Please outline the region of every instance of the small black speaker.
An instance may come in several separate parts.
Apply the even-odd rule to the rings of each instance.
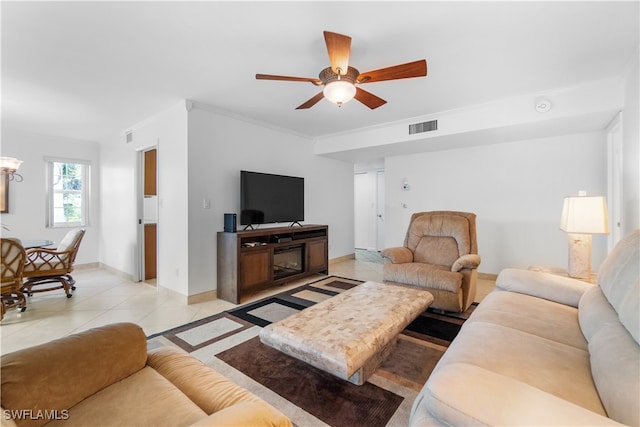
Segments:
[[[224,216],[224,232],[231,232],[235,233],[236,231],[236,213],[225,213]]]

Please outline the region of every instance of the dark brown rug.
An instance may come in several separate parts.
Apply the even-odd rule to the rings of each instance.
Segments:
[[[407,425],[411,406],[415,397],[449,344],[475,306],[462,315],[445,315],[427,311],[419,316],[399,337],[397,347],[365,385],[357,386],[286,355],[261,343],[258,337],[260,329],[265,326],[361,283],[355,280],[330,277],[278,294],[274,296],[149,337],[149,348],[164,345],[174,345],[184,349],[281,410],[297,425],[368,426]]]
[[[359,386],[337,379],[332,375],[288,356],[261,343],[258,337],[255,337],[216,356],[222,360],[298,406],[304,409],[331,426],[385,426],[404,398],[370,383]]]

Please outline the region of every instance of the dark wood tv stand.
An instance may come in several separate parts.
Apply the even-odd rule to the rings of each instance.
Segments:
[[[225,232],[217,232],[217,290],[218,298],[237,304],[241,303],[256,292],[292,280],[318,273],[328,274],[328,225],[304,225],[291,227],[278,227],[239,231],[235,233]]]

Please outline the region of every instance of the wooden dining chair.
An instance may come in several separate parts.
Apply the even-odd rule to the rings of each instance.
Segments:
[[[0,281],[1,285],[0,294],[0,320],[2,320],[8,308],[19,307],[22,313],[27,309],[27,301],[25,295],[21,290],[23,277],[23,272],[26,260],[26,252],[18,239],[1,238],[0,249],[1,260],[0,267]]]
[[[75,229],[69,231],[60,243],[57,248],[53,249],[45,248],[34,248],[26,251],[27,259],[23,274],[25,279],[22,290],[30,296],[34,293],[43,292],[59,289],[64,289],[68,299],[72,297],[71,290],[75,290],[75,281],[70,274],[73,270],[75,258],[82,239],[85,233],[85,229]],[[44,288],[38,288],[42,285],[50,285],[54,283],[54,286],[48,286]]]

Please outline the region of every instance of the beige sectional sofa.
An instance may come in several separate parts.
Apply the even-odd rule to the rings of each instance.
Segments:
[[[529,425],[544,426],[640,424],[640,293],[640,231],[636,231],[619,243],[604,261],[598,273],[598,286],[576,280],[547,273],[513,269],[506,269],[499,274],[495,289],[482,301],[439,362],[414,403],[409,425]]]
[[[2,425],[34,426],[190,426],[291,426],[291,420],[259,398],[225,378],[180,349],[164,347],[147,352],[147,343],[145,335],[139,326],[129,323],[119,323],[91,330],[2,356],[1,385]]]

